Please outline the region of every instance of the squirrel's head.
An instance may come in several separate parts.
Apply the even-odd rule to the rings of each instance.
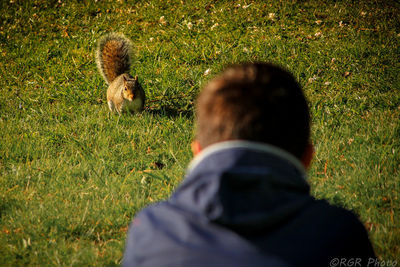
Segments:
[[[123,82],[124,86],[122,92],[122,94],[123,98],[129,101],[133,101],[134,100],[136,96],[137,88],[139,85],[138,81],[138,77],[136,74],[135,78],[131,79],[124,76],[124,80]]]

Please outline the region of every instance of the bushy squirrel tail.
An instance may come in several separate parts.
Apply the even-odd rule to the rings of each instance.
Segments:
[[[132,46],[131,41],[122,34],[118,33],[111,33],[102,37],[99,41],[98,46],[96,52],[96,60],[99,71],[109,85],[117,76],[118,76],[124,73],[129,73],[131,64],[131,60]]]

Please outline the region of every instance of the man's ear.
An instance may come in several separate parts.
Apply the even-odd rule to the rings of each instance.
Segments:
[[[301,159],[301,161],[305,169],[309,169],[310,166],[314,155],[314,147],[310,140],[305,150]]]
[[[202,149],[200,143],[196,140],[194,140],[191,144],[191,148],[194,156],[195,156],[200,153]]]

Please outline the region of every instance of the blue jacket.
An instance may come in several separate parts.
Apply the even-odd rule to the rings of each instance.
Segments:
[[[180,186],[169,199],[146,208],[137,215],[129,230],[122,266],[296,266],[329,266],[330,261],[336,258],[360,258],[366,266],[368,258],[375,258],[366,230],[354,214],[344,209],[332,206],[323,200],[317,200],[310,196],[305,173],[301,163],[292,155],[278,148],[263,144],[241,141],[231,141],[220,143],[207,148],[191,162],[186,177]]]

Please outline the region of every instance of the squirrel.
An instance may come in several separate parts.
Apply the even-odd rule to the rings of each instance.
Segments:
[[[139,112],[143,110],[145,102],[145,94],[143,89],[138,80],[138,76],[132,77],[129,73],[131,66],[131,62],[132,46],[131,41],[122,34],[116,33],[111,33],[102,37],[99,41],[96,53],[96,60],[97,66],[101,74],[109,86],[107,90],[107,100],[108,106],[111,112],[116,111],[120,114],[121,112],[128,111],[132,113]]]

